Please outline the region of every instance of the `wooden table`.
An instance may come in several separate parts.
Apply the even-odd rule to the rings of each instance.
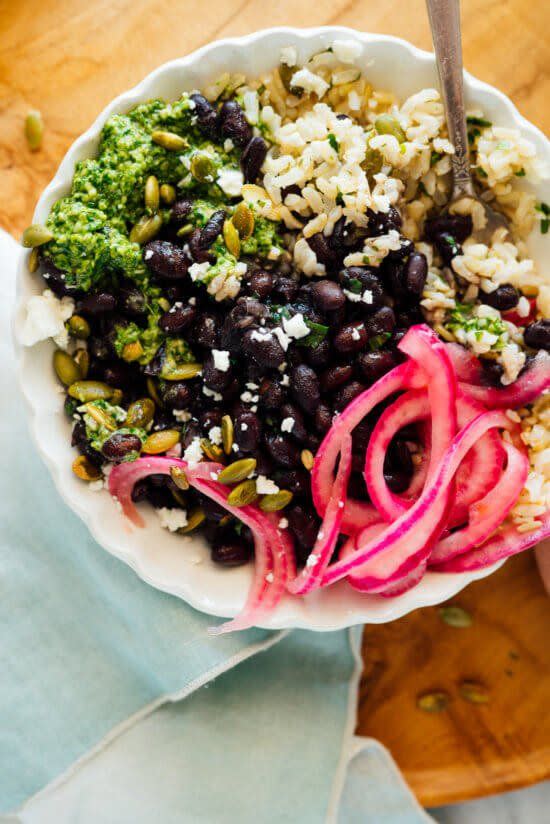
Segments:
[[[533,558],[529,556],[514,559],[493,577],[473,585],[455,600],[474,614],[474,625],[464,631],[442,625],[435,608],[419,611],[391,625],[367,628],[364,638],[365,671],[361,688],[358,733],[377,737],[388,745],[422,803],[435,805],[528,784],[550,775],[550,664],[547,635],[550,607],[535,573]],[[289,0],[173,0],[27,0],[23,3],[0,0],[0,224],[18,237],[30,220],[38,194],[52,176],[66,149],[114,96],[138,82],[150,70],[211,40],[276,25],[311,26],[337,24],[401,36],[426,49],[432,45],[423,0],[303,0],[299,3]],[[550,127],[548,61],[550,28],[546,0],[463,0],[464,63],[471,72],[506,92],[526,117],[548,132]],[[32,154],[25,144],[22,123],[28,109],[40,108],[47,128],[42,151]],[[416,708],[417,694],[442,687],[454,696],[446,712],[429,716]],[[466,677],[481,681],[490,689],[491,701],[482,707],[470,704],[457,697],[457,684]]]

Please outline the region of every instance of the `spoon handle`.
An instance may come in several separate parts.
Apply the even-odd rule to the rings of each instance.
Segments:
[[[466,195],[470,196],[474,194],[470,171],[463,88],[463,74],[459,0],[426,0],[436,58],[450,141],[454,145],[455,153],[452,158],[453,182],[453,199]]]

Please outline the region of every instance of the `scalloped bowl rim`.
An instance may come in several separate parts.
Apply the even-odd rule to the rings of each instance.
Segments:
[[[97,495],[72,476],[67,458],[69,423],[62,420],[60,395],[50,364],[52,345],[49,341],[28,349],[18,344],[17,333],[26,299],[40,290],[27,271],[28,252],[20,250],[17,271],[17,297],[13,323],[14,341],[19,380],[28,411],[31,433],[37,449],[48,468],[58,491],[66,503],[84,522],[98,543],[129,566],[149,585],[179,597],[198,610],[217,616],[236,615],[244,601],[251,574],[250,566],[229,571],[218,569],[208,559],[205,541],[191,538],[191,548],[181,546],[181,538],[164,531],[150,514],[146,515],[147,527],[139,536],[131,532],[106,492]],[[420,70],[429,68],[434,85],[436,81],[434,54],[419,49],[405,40],[388,35],[364,33],[348,28],[335,26],[304,29],[279,27],[262,30],[245,36],[214,41],[181,58],[164,63],[131,89],[117,96],[98,116],[93,123],[69,148],[55,175],[38,200],[33,220],[43,220],[54,201],[69,189],[76,160],[89,156],[105,121],[111,114],[126,111],[133,105],[159,94],[153,90],[166,82],[171,74],[205,73],[198,65],[207,58],[220,62],[220,55],[230,62],[237,54],[245,62],[249,50],[262,45],[262,59],[275,66],[280,46],[290,43],[308,55],[339,36],[364,43],[367,60],[371,49],[386,48],[404,56]],[[304,628],[319,631],[333,630],[361,623],[370,624],[390,622],[415,609],[447,600],[472,581],[485,577],[501,566],[501,562],[489,568],[470,573],[450,574],[429,572],[418,586],[394,599],[360,595],[344,583],[299,599],[287,597],[259,626],[268,628]],[[493,87],[464,72],[466,95],[503,110],[505,124],[517,126],[536,142],[539,151],[550,157],[549,144],[543,134],[520,114],[508,97]],[[176,81],[180,92],[193,86],[182,77]],[[423,84],[414,82],[414,89],[419,90]],[[209,80],[220,73],[209,73]]]

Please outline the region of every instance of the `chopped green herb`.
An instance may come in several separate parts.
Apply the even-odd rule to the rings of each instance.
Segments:
[[[336,205],[342,206],[346,205],[345,204],[342,193],[338,190],[337,194],[335,199]]]
[[[487,178],[488,176],[487,174],[483,168],[479,166],[478,166],[473,169],[477,174],[479,177],[483,178]]]
[[[327,138],[330,145],[336,153],[339,151],[339,143],[334,134],[333,133],[329,133]]]
[[[524,170],[523,168],[516,172],[515,171],[515,176],[519,177],[523,177],[526,175],[525,168]]]
[[[297,345],[301,346],[305,346],[309,348],[316,348],[326,337],[328,333],[329,327],[310,320],[308,318],[304,318],[305,323],[311,330],[309,335],[296,341]]]
[[[376,351],[382,348],[387,341],[391,338],[391,332],[384,332],[369,338],[368,344],[371,351]]]
[[[492,126],[492,122],[480,117],[472,116],[467,116],[467,124],[469,125],[478,126],[483,128],[487,128]]]
[[[347,289],[353,293],[358,294],[362,292],[363,287],[361,281],[357,278],[351,278],[347,285]]]
[[[540,223],[540,230],[543,235],[547,234],[550,227],[550,206],[544,202],[540,202],[542,203],[536,204],[535,209],[539,212],[544,215],[544,216]]]
[[[430,161],[430,166],[434,166],[444,155],[441,153],[434,151],[432,151]]]

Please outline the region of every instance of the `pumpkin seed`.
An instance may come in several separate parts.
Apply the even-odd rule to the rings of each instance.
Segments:
[[[150,175],[146,180],[144,198],[146,208],[152,212],[158,211],[160,199],[160,193],[158,180],[154,175]]]
[[[53,357],[53,363],[54,369],[58,378],[65,386],[69,387],[77,381],[80,381],[83,377],[80,368],[73,358],[66,352],[62,350],[55,350]]]
[[[362,169],[366,172],[366,174],[371,176],[380,172],[383,165],[383,158],[381,153],[377,150],[369,147],[366,151],[364,160],[360,164]]]
[[[460,607],[455,605],[449,605],[438,608],[439,614],[442,621],[451,627],[460,628],[465,628],[471,626],[472,622],[472,617],[467,611]]]
[[[180,151],[188,147],[188,143],[186,139],[179,135],[170,131],[156,130],[150,135],[153,142],[169,151]]]
[[[138,428],[145,428],[150,424],[154,417],[155,411],[155,405],[151,398],[141,398],[130,404],[127,413],[125,425],[129,427]]]
[[[85,403],[96,400],[108,400],[114,397],[115,390],[105,383],[98,381],[77,380],[70,385],[68,389],[69,395],[83,403]]]
[[[187,516],[187,524],[183,527],[178,530],[179,533],[184,534],[190,533],[200,526],[204,522],[205,518],[205,513],[203,509],[198,507],[189,512]]]
[[[50,230],[42,224],[34,223],[25,229],[22,236],[22,245],[26,248],[35,248],[51,241],[54,236]]]
[[[243,200],[236,208],[231,219],[233,224],[237,230],[241,240],[246,240],[251,236],[254,230],[255,221],[253,212]]]
[[[234,441],[234,428],[232,420],[229,415],[223,415],[221,422],[221,429],[223,449],[226,455],[231,454],[232,448]]]
[[[162,308],[164,312],[168,311],[169,310],[171,305],[169,301],[166,298],[162,297],[160,298],[159,298],[157,302],[160,308]]]
[[[187,491],[190,487],[189,481],[186,474],[184,469],[178,466],[174,466],[170,468],[170,474],[171,478],[177,487],[183,491]]]
[[[462,698],[471,703],[478,704],[485,704],[489,702],[489,692],[482,684],[472,681],[463,681],[459,686],[459,691]]]
[[[147,454],[159,454],[167,451],[175,446],[179,442],[180,436],[180,432],[176,430],[161,430],[150,434],[142,446],[142,451]]]
[[[117,428],[116,421],[104,410],[95,406],[92,402],[85,405],[87,413],[101,426],[111,431],[115,431]]]
[[[191,158],[190,165],[190,170],[192,175],[198,182],[202,183],[213,182],[216,175],[216,166],[214,161],[211,156],[204,152],[195,152]]]
[[[37,110],[30,110],[25,119],[25,136],[30,149],[34,151],[39,149],[42,143],[43,133],[43,123],[41,113]]]
[[[450,700],[448,693],[441,691],[433,691],[435,692],[424,693],[417,698],[417,707],[425,712],[434,713],[440,712],[446,709]]]
[[[82,379],[86,379],[88,374],[90,362],[90,357],[88,351],[85,349],[77,349],[73,357],[75,361],[78,365],[80,369]]]
[[[260,509],[265,512],[275,512],[283,509],[292,501],[293,493],[287,490],[280,490],[279,492],[263,496],[259,504]]]
[[[256,490],[256,484],[254,480],[246,480],[233,488],[228,496],[227,501],[231,506],[239,507],[248,505],[254,503],[258,498],[258,494]]]
[[[169,184],[162,184],[159,189],[160,200],[167,205],[171,205],[175,202],[176,198],[176,188]]]
[[[301,453],[301,461],[304,467],[309,471],[313,468],[314,462],[314,457],[311,451],[307,449],[303,449]]]
[[[91,332],[90,326],[87,320],[76,313],[69,318],[68,325],[70,334],[81,339],[86,339],[90,336]]]
[[[377,117],[375,121],[375,128],[378,134],[388,134],[396,137],[399,143],[404,143],[406,140],[406,136],[398,120],[392,115],[385,113]]]
[[[257,463],[256,459],[250,458],[244,458],[236,461],[221,470],[217,479],[220,483],[227,484],[233,484],[245,480],[256,468]]]
[[[175,489],[171,486],[170,492],[176,503],[184,509],[187,507],[187,503],[186,496],[179,489]]]
[[[91,463],[84,455],[80,455],[73,461],[72,468],[73,473],[80,479],[88,482],[95,481],[101,478],[101,471]]]
[[[142,216],[133,227],[129,236],[130,241],[140,245],[144,245],[155,237],[162,227],[162,219],[160,215],[156,214],[151,216]]]
[[[223,235],[225,244],[228,250],[234,257],[239,258],[241,250],[241,245],[238,232],[235,226],[231,220],[225,220],[223,227]]]
[[[137,360],[142,356],[144,351],[142,345],[139,341],[135,341],[130,343],[125,344],[122,351],[122,358],[127,362],[133,362]]]
[[[116,388],[112,390],[112,395],[110,399],[111,403],[114,405],[119,405],[122,403],[123,397],[123,393],[121,389]]]
[[[39,255],[38,248],[33,248],[30,253],[28,259],[28,269],[31,274],[37,271],[39,263]]]
[[[186,363],[176,367],[169,368],[164,365],[159,376],[166,380],[175,381],[191,379],[199,375],[202,369],[202,365],[197,363]]]
[[[146,385],[148,393],[155,403],[159,408],[163,408],[164,406],[162,399],[158,391],[157,385],[152,377],[147,377],[146,381]]]
[[[218,462],[223,458],[223,450],[217,445],[213,444],[210,440],[204,438],[200,440],[200,445],[203,452],[211,461]]]
[[[234,519],[233,519],[232,515],[228,514],[221,518],[219,522],[219,526],[222,527],[229,525]]]

